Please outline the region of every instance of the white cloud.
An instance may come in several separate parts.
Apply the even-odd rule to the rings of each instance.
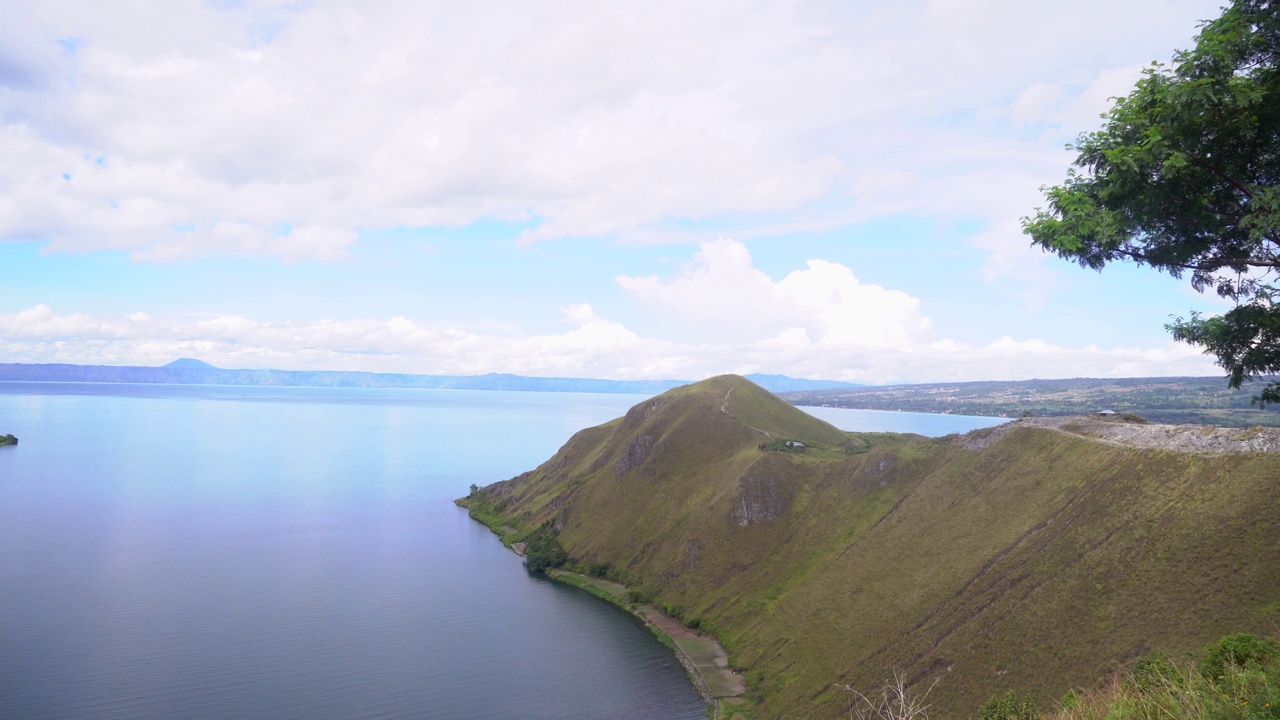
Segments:
[[[901,292],[860,283],[848,267],[823,260],[809,260],[807,269],[794,271],[777,283],[755,267],[746,246],[732,239],[703,243],[692,264],[681,268],[678,276],[668,281],[655,276],[617,278],[617,282],[644,303],[660,304],[672,312],[670,320],[687,322],[699,338],[734,341],[763,340],[774,336],[796,339],[803,338],[817,345],[832,346],[847,344],[875,347],[897,347],[929,338],[932,323],[920,313],[920,301]]]
[[[9,362],[58,362],[118,365],[159,365],[184,356],[196,357],[225,368],[331,369],[438,374],[477,374],[503,372],[540,376],[697,379],[725,372],[781,372],[795,376],[877,383],[1063,377],[1125,377],[1155,375],[1212,375],[1218,372],[1195,348],[1170,343],[1154,348],[1067,348],[1036,340],[1017,341],[1007,338],[981,346],[945,340],[885,346],[817,340],[802,328],[788,328],[760,341],[682,342],[642,336],[583,307],[565,310],[574,327],[560,334],[494,336],[460,329],[427,330],[405,319],[269,323],[236,316],[196,320],[167,318],[60,315],[45,305],[0,317],[0,351]]]
[[[1037,123],[1053,116],[1052,110],[1059,104],[1064,94],[1063,88],[1058,84],[1050,82],[1039,81],[1034,83],[1024,91],[1012,105],[1012,121],[1015,128]]]
[[[0,237],[46,240],[62,250],[122,249],[153,260],[230,253],[339,258],[362,229],[463,224],[485,217],[536,221],[523,243],[584,234],[671,240],[672,234],[654,229],[671,220],[788,212],[822,199],[853,198],[821,212],[815,223],[838,223],[901,210],[969,214],[997,223],[1027,209],[996,200],[1059,178],[1059,138],[1009,139],[1006,126],[982,124],[981,113],[994,107],[1017,124],[1058,119],[1072,136],[1081,115],[1100,112],[1095,95],[1122,90],[1132,68],[1187,44],[1197,20],[1218,14],[1213,0],[1075,3],[1071,8],[1010,0],[977,3],[946,0],[854,4],[748,2],[530,3],[488,0],[470,3],[202,2],[133,3],[72,1],[8,6],[0,43],[0,157]]]
[[[11,361],[158,365],[186,355],[225,367],[266,367],[445,374],[513,373],[540,376],[695,379],[726,372],[761,372],[874,383],[958,380],[1216,374],[1211,362],[1194,348],[1169,342],[1156,347],[1070,348],[1039,339],[1003,338],[982,346],[938,338],[918,299],[896,290],[860,283],[849,267],[818,259],[776,281],[754,266],[745,247],[733,240],[705,243],[692,262],[671,277],[621,277],[616,280],[657,316],[659,330],[646,336],[597,313],[590,304],[569,304],[560,309],[566,329],[559,333],[483,332],[460,327],[426,328],[407,318],[266,322],[234,315],[189,319],[133,313],[118,318],[58,313],[45,304],[0,318],[0,355]],[[683,336],[674,329],[682,322],[694,330]]]

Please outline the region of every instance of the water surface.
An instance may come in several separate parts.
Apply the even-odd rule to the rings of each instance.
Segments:
[[[169,386],[41,386],[0,383],[0,425],[21,439],[16,448],[0,448],[0,718],[703,718],[704,708],[675,659],[632,617],[576,589],[530,577],[517,558],[449,501],[469,487],[509,477],[542,462],[575,430],[616,417],[639,397],[490,392],[224,388]]]
[[[665,720],[703,718],[705,709],[675,659],[630,615],[574,589],[533,577],[491,534],[450,503],[473,483],[483,485],[534,468],[578,430],[622,415],[638,396],[548,393],[98,384],[0,383],[0,431],[18,435],[20,446],[0,449],[0,718],[44,719],[401,718],[625,718]],[[899,430],[934,435],[965,429],[954,417],[805,408],[847,430]]]
[[[964,433],[977,429],[994,426],[1011,421],[1007,418],[1001,418],[945,414],[905,412],[813,406],[798,406],[804,411],[848,432],[884,432],[913,433],[931,437],[939,437],[954,433]]]

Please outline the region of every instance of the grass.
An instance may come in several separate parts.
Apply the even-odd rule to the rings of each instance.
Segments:
[[[1045,714],[1045,720],[1167,720],[1173,718],[1216,720],[1274,720],[1280,717],[1280,652],[1275,651],[1279,645],[1272,639],[1270,656],[1242,662],[1229,662],[1211,670],[1206,669],[1203,654],[1199,663],[1186,659],[1179,661],[1160,655],[1149,656],[1099,690],[1085,693],[1070,692],[1052,712]],[[1218,646],[1230,641],[1230,637],[1219,642]],[[1205,654],[1214,651],[1212,645]]]
[[[937,683],[930,700],[946,717],[971,717],[985,700],[1015,687],[1046,707],[1071,688],[1089,687],[1150,649],[1158,636],[1169,653],[1188,652],[1232,630],[1262,631],[1280,617],[1280,500],[1280,463],[1264,455],[1205,456],[1110,446],[1035,428],[1016,429],[986,449],[971,451],[945,440],[895,434],[842,434],[738,378],[722,377],[665,394],[634,408],[624,419],[576,434],[556,456],[525,476],[479,490],[480,514],[493,527],[531,528],[552,520],[563,528],[558,537],[579,567],[609,567],[609,577],[688,621],[713,628],[735,666],[747,669],[755,717],[846,718],[848,708],[834,686],[875,687],[888,667],[902,668],[912,688]],[[765,436],[802,439],[809,447],[802,453],[760,451]],[[619,473],[618,457],[645,435],[648,453]],[[756,503],[758,519],[741,523],[743,503]]]

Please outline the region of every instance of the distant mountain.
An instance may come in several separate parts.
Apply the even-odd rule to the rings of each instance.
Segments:
[[[194,358],[182,358],[160,367],[53,364],[0,364],[0,381],[131,383],[244,385],[366,388],[404,388],[608,393],[653,395],[687,383],[683,380],[614,380],[583,378],[535,377],[501,373],[478,375],[432,375],[358,372],[354,371],[296,371],[272,369],[222,369]],[[772,391],[838,389],[854,387],[846,383],[797,379],[781,375],[755,375],[761,385]]]
[[[178,368],[217,370],[220,369],[201,360],[190,358],[181,358],[163,366],[165,368]]]
[[[875,696],[892,668],[904,672],[917,693],[937,682],[928,701],[941,717],[976,717],[979,704],[1008,690],[1029,693],[1041,707],[1053,707],[1068,690],[1094,687],[1154,648],[1176,657],[1235,631],[1271,634],[1280,611],[1280,513],[1275,512],[1280,468],[1276,452],[1194,452],[1172,446],[1136,447],[1121,441],[1132,429],[1156,438],[1173,438],[1163,426],[1117,424],[1115,440],[1094,439],[1089,417],[1056,424],[1024,420],[945,439],[885,433],[842,433],[739,377],[721,376],[646,399],[617,420],[578,432],[541,467],[477,490],[461,502],[508,539],[549,527],[575,564],[630,587],[632,598],[663,608],[686,623],[715,633],[747,678],[750,718],[850,718],[848,686]],[[1237,450],[1274,431],[1219,432]]]
[[[777,374],[749,374],[744,376],[761,387],[775,393],[832,390],[862,387],[861,384],[822,380],[799,379]]]

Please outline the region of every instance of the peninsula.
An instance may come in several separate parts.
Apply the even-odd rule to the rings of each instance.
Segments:
[[[1201,648],[1229,633],[1269,633],[1280,618],[1280,513],[1275,512],[1280,484],[1280,431],[1267,428],[1211,430],[1091,418],[1031,419],[943,439],[882,433],[845,433],[804,413],[742,377],[720,376],[646,400],[615,421],[577,433],[553,457],[531,472],[472,491],[472,512],[527,538],[555,565],[628,587],[630,596],[718,639],[748,683],[743,702],[728,718],[849,717],[850,688],[875,693],[895,671],[914,687],[934,687],[929,701],[947,717],[973,716],[986,700],[1013,689],[1050,706],[1069,691],[1097,689],[1115,671],[1156,649],[1175,655]]]

